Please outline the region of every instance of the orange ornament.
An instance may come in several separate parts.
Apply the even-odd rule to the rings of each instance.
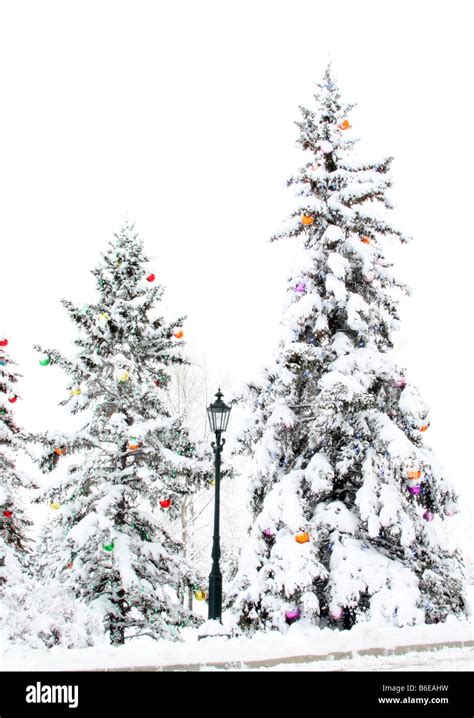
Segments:
[[[54,453],[59,456],[62,456],[66,454],[66,448],[56,447],[54,449]]]
[[[179,339],[183,338],[184,334],[184,332],[181,328],[174,333],[174,337],[178,339]]]
[[[429,428],[429,424],[425,425],[424,425],[420,428],[420,432],[424,432]]]
[[[312,215],[308,215],[304,214],[301,218],[301,221],[304,226],[309,226],[313,224],[314,222],[314,218]]]
[[[310,537],[308,532],[301,532],[303,533],[296,534],[295,537],[296,542],[303,544],[310,541]]]
[[[410,479],[418,479],[420,478],[422,473],[421,470],[413,470],[407,472],[407,477]]]
[[[129,441],[127,445],[130,450],[133,451],[137,450],[140,446],[140,442],[138,440],[134,439],[133,439]]]
[[[345,119],[342,123],[338,125],[339,129],[344,130],[351,128],[351,126],[348,120],[349,119]]]
[[[366,236],[364,236],[361,238],[361,242],[365,244],[370,244],[370,238]]]

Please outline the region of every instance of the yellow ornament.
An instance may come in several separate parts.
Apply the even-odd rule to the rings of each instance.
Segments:
[[[81,394],[81,389],[77,387],[71,390],[71,396],[77,396]]]
[[[114,373],[114,378],[118,381],[123,383],[129,380],[129,374],[126,369],[120,368],[122,369],[116,369]]]
[[[60,508],[60,504],[58,502],[54,501],[52,503],[51,501],[50,508],[53,510],[58,510]]]
[[[210,485],[214,487],[215,487],[216,483],[215,479],[213,479],[210,481]]]
[[[201,590],[197,590],[194,592],[194,596],[197,601],[203,601],[207,598],[207,594],[205,591]]]
[[[110,317],[110,316],[107,312],[103,312],[98,315],[98,321],[102,322],[106,322],[109,321]]]

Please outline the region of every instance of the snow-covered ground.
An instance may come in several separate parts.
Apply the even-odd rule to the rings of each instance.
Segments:
[[[105,644],[85,649],[69,649],[55,648],[43,651],[17,647],[3,649],[1,669],[12,671],[51,671],[121,669],[236,670],[356,670],[424,670],[431,668],[438,670],[474,670],[474,635],[472,623],[451,618],[445,624],[416,626],[402,629],[394,627],[359,624],[350,631],[319,629],[304,623],[294,624],[285,635],[274,632],[247,637],[230,638],[219,636],[198,640],[199,631],[188,629],[183,630],[183,641],[176,643],[164,640],[157,641],[147,638],[136,639],[119,648]]]

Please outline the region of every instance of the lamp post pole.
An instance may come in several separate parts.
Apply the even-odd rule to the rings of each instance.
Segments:
[[[226,430],[229,418],[231,407],[226,405],[222,400],[222,394],[219,388],[217,395],[217,400],[207,408],[211,430],[215,433],[216,441],[211,444],[214,452],[215,462],[215,490],[214,523],[212,554],[212,566],[209,578],[209,590],[208,619],[221,621],[222,609],[222,576],[220,568],[220,558],[221,554],[220,543],[220,492],[221,470],[221,453],[226,440],[222,438],[222,433]]]
[[[216,441],[212,443],[215,459],[215,490],[214,523],[212,553],[212,567],[209,579],[209,607],[208,616],[209,620],[221,620],[222,610],[222,576],[220,568],[220,558],[221,554],[220,541],[220,503],[221,453],[226,439],[221,439],[221,431],[215,430]]]

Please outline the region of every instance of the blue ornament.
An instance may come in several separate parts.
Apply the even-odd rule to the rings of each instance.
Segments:
[[[6,366],[6,361],[2,360],[0,360],[0,366]]]
[[[368,550],[369,548],[369,547],[366,543],[362,543],[361,545],[361,549],[364,550]]]

